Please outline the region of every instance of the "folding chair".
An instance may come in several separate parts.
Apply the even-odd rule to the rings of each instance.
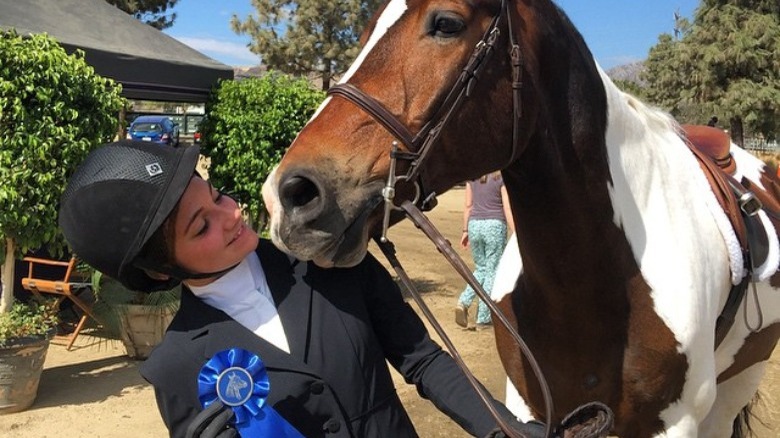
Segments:
[[[68,261],[62,261],[31,257],[24,257],[23,261],[29,262],[28,276],[22,279],[22,286],[38,298],[43,298],[42,294],[57,295],[56,304],[58,308],[65,299],[72,301],[83,313],[75,329],[70,336],[67,347],[69,352],[75,340],[84,326],[88,318],[92,318],[95,322],[100,323],[92,311],[91,305],[76,295],[81,289],[93,287],[90,282],[82,282],[72,281],[71,277],[75,278],[74,273],[78,258],[73,257]],[[64,275],[61,279],[50,279],[36,278],[34,270],[36,264],[61,267],[65,270]]]

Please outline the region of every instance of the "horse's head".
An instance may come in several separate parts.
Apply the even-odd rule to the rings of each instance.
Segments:
[[[364,36],[364,48],[353,65],[298,136],[267,183],[269,203],[274,205],[271,221],[271,235],[276,245],[305,260],[312,259],[323,265],[348,266],[359,262],[364,257],[369,237],[379,231],[382,220],[382,192],[391,169],[390,146],[397,140],[401,152],[414,153],[398,159],[396,175],[404,175],[396,187],[396,203],[445,191],[457,183],[503,167],[521,155],[534,131],[540,105],[533,85],[544,72],[536,66],[544,37],[553,28],[540,17],[558,22],[562,19],[553,3],[510,0],[477,0],[466,2],[447,0],[391,0],[378,12]]]

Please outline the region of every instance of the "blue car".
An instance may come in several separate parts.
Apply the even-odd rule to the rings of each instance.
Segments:
[[[133,120],[127,132],[127,139],[146,141],[169,145],[175,147],[179,145],[179,129],[178,124],[174,123],[168,116],[149,116],[140,116]]]

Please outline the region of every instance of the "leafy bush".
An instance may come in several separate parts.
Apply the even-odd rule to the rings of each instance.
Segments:
[[[57,226],[57,207],[67,179],[75,168],[86,156],[89,151],[101,143],[111,140],[118,128],[118,113],[125,101],[120,95],[121,86],[109,79],[102,78],[85,62],[83,52],[70,55],[53,39],[46,35],[22,37],[13,31],[0,31],[0,249],[4,249],[8,238],[15,247],[10,249],[18,255],[50,243],[55,247],[61,247],[64,240]],[[4,251],[0,251],[0,262],[4,259]]]
[[[296,79],[277,73],[269,73],[261,78],[222,82],[207,104],[206,109],[207,116],[201,124],[202,140],[202,153],[210,158],[209,178],[214,186],[225,191],[245,205],[245,210],[256,224],[263,226],[261,212],[265,212],[260,194],[262,185],[270,172],[279,162],[284,152],[325,97],[324,93],[311,87],[306,79]]]
[[[0,347],[5,347],[13,345],[18,341],[25,338],[42,338],[52,333],[59,321],[57,315],[57,309],[53,301],[40,303],[32,299],[29,303],[15,302],[8,313],[0,313]]]

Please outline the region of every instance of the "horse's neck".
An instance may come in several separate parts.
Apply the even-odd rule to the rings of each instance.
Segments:
[[[586,295],[599,293],[597,289],[588,287],[597,283],[596,278],[610,259],[618,258],[612,254],[626,249],[618,247],[604,248],[602,244],[605,234],[614,233],[606,176],[598,182],[590,178],[583,169],[572,168],[560,163],[557,156],[549,151],[554,144],[537,144],[525,153],[521,160],[505,171],[504,179],[513,209],[516,231],[523,260],[524,272],[534,283],[550,289],[553,293]]]
[[[602,73],[607,103],[605,108],[588,107],[588,111],[605,111],[608,122],[599,133],[597,124],[588,132],[581,121],[573,120],[569,123],[570,135],[560,135],[561,126],[540,129],[521,159],[506,171],[505,180],[513,201],[518,235],[526,273],[543,281],[568,282],[566,289],[586,288],[597,281],[582,281],[603,274],[606,265],[627,273],[637,271],[626,231],[641,233],[646,212],[659,206],[650,206],[651,202],[671,203],[666,191],[670,185],[679,184],[684,188],[693,184],[686,176],[680,181],[668,182],[668,177],[679,165],[674,162],[687,152],[677,136],[673,120],[660,112],[651,109],[622,93]],[[596,290],[582,292],[598,294]],[[574,132],[584,128],[586,132]]]
[[[700,172],[698,163],[680,136],[680,127],[669,114],[646,105],[636,98],[621,91],[600,70],[607,94],[609,119],[605,136],[611,181],[610,195],[615,213],[615,222],[619,224],[629,233],[633,229],[642,230],[646,221],[660,212],[679,211],[681,205],[685,205],[690,209],[703,196],[709,196],[706,180]]]

